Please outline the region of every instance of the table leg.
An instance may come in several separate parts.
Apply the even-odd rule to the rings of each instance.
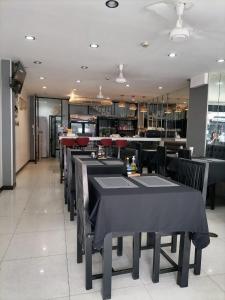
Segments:
[[[118,237],[117,240],[117,256],[122,256],[123,250],[123,237]]]
[[[195,252],[194,267],[194,274],[196,275],[200,275],[201,271],[201,265],[202,253],[202,249],[199,249],[195,248]]]
[[[111,287],[112,267],[112,234],[110,233],[105,236],[104,240],[103,259],[103,271],[102,290],[102,294],[103,300],[110,299],[111,299]]]
[[[155,283],[159,282],[160,264],[160,252],[161,238],[161,234],[157,232],[155,234],[154,240],[153,257],[153,264],[152,275],[152,279],[153,283]]]
[[[187,287],[188,285],[189,269],[190,251],[191,243],[190,239],[189,234],[188,232],[182,232],[180,238],[180,243],[179,256],[178,265],[177,284],[181,287]]]
[[[139,279],[139,261],[140,245],[140,233],[135,233],[133,237],[133,265],[132,278],[135,279]]]
[[[171,253],[176,253],[177,249],[177,235],[175,234],[173,234],[171,240]]]

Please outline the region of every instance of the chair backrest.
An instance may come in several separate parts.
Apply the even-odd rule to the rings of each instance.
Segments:
[[[157,156],[156,170],[157,174],[159,174],[165,176],[166,164],[166,147],[164,146],[158,146],[157,149],[156,158]]]
[[[128,144],[127,140],[117,140],[116,139],[115,144],[118,148],[125,148],[129,145]]]
[[[202,162],[186,159],[179,159],[178,168],[178,176],[177,180],[181,183],[191,187],[200,191],[201,191],[203,198],[204,202],[206,202],[207,191],[208,181],[209,163],[207,162]]]
[[[64,146],[69,147],[73,147],[77,144],[77,140],[72,138],[62,138],[61,140],[61,144]]]
[[[88,212],[89,194],[88,184],[87,167],[77,156],[75,159],[76,179],[75,177],[76,195],[77,219],[77,225],[79,222],[78,231],[78,237],[81,243],[83,244],[86,225],[87,216]]]
[[[86,147],[88,145],[89,141],[89,137],[79,137],[78,139],[77,137],[77,142],[78,146],[82,147]]]
[[[189,149],[179,149],[178,152],[178,157],[181,158],[187,159],[191,159],[191,150]]]
[[[104,138],[100,140],[100,144],[105,147],[111,147],[112,145],[112,139],[106,138]]]

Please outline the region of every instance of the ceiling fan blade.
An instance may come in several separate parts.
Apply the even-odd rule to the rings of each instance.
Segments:
[[[175,8],[173,1],[169,1],[164,0],[166,1],[156,1],[146,7],[146,8],[150,13],[159,18],[163,19],[168,22],[175,22],[176,17],[176,13]]]

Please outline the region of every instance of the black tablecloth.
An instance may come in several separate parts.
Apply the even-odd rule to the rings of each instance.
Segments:
[[[171,187],[159,187],[149,188],[142,185],[131,179],[130,180],[136,184],[138,188],[103,189],[94,178],[95,176],[89,176],[89,212],[95,235],[94,238],[94,248],[99,249],[102,247],[105,235],[111,232],[115,233],[146,232],[160,232],[169,233],[173,232],[186,231],[191,233],[191,238],[195,246],[199,248],[204,248],[209,244],[208,227],[203,199],[200,192],[188,187],[182,185]]]
[[[211,158],[195,158],[198,160],[203,162],[207,162],[209,163],[209,167],[208,184],[209,185],[215,184],[221,182],[225,182],[225,160],[219,160]],[[168,170],[173,172],[177,172],[179,167],[179,158],[175,157],[167,156],[167,168]],[[193,160],[195,159],[194,157]]]

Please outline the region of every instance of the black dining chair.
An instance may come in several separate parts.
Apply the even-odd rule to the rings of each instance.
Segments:
[[[178,152],[178,158],[191,159],[191,150],[189,149],[179,149]]]
[[[177,181],[183,184],[198,190],[201,191],[204,203],[206,203],[207,187],[208,182],[208,178],[209,164],[207,163],[200,162],[187,159],[179,159],[178,170]],[[167,254],[161,247],[161,237],[170,235],[167,233],[156,232],[154,233],[153,260],[153,265],[152,278],[153,282],[159,282],[159,274],[165,272],[162,270],[160,270],[160,253],[169,261],[171,262],[175,269],[181,267],[176,265]],[[194,261],[194,274],[199,275],[201,271],[201,264],[202,250],[195,248]],[[174,233],[170,233],[172,236],[174,247],[177,243],[177,235],[181,234],[181,243],[182,241],[182,233]]]
[[[85,256],[85,285],[87,290],[92,289],[92,283],[93,279],[103,279],[103,290],[102,288],[103,299],[111,299],[111,275],[119,275],[131,272],[133,279],[139,279],[139,256],[140,250],[139,245],[140,233],[129,234],[133,236],[133,267],[125,270],[117,270],[119,271],[112,270],[112,237],[119,237],[115,234],[116,235],[109,234],[105,237],[102,251],[101,251],[103,259],[103,274],[92,274],[92,254],[98,251],[93,248],[94,233],[89,217],[89,192],[88,183],[87,166],[79,158],[75,158],[76,177],[76,191],[77,213],[77,262],[81,264],[84,254]],[[120,238],[124,234],[120,233]]]
[[[163,176],[166,176],[166,147],[162,146],[158,146],[157,148],[156,157],[156,173]]]

